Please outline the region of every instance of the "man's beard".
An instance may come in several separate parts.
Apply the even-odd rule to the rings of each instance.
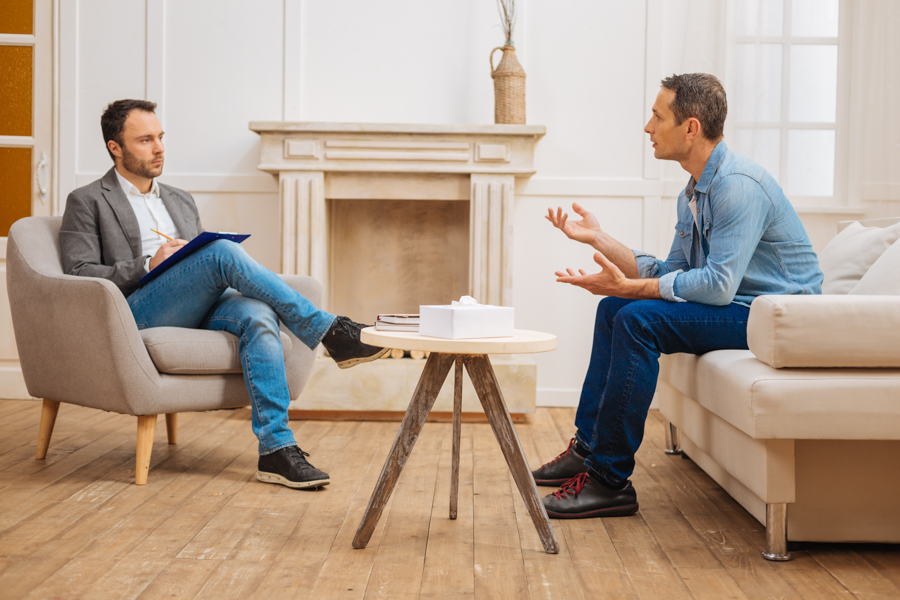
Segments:
[[[152,161],[157,160],[164,160],[162,156],[146,161],[142,161],[128,151],[123,144],[121,147],[123,154],[123,165],[126,170],[138,176],[150,179],[157,177],[162,174],[162,164],[157,167],[152,166]]]

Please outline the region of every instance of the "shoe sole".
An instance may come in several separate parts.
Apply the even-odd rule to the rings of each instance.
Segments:
[[[326,479],[298,482],[291,481],[280,475],[272,473],[258,471],[256,477],[260,482],[278,484],[295,489],[303,489],[315,487],[321,487],[329,484],[331,479]]]
[[[580,513],[558,513],[547,511],[548,517],[559,519],[573,519],[599,517],[605,517],[628,516],[635,514],[639,507],[638,503],[633,505],[629,505],[613,507]]]
[[[385,348],[381,351],[368,357],[349,359],[341,362],[337,362],[337,366],[342,369],[346,369],[354,366],[360,364],[373,361],[381,357],[390,352],[390,348]]]

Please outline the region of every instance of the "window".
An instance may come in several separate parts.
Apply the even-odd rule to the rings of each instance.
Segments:
[[[839,117],[843,103],[839,94],[844,79],[841,67],[841,0],[735,0],[732,11],[734,38],[732,69],[733,91],[730,98],[731,141],[735,151],[756,160],[777,179],[796,206],[838,206],[846,168],[839,168],[844,120]]]

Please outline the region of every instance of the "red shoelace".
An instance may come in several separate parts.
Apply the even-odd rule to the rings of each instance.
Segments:
[[[558,490],[552,494],[560,500],[564,500],[570,495],[573,497],[577,497],[580,492],[590,480],[588,473],[584,472],[577,475],[560,486],[559,490]]]
[[[556,463],[566,457],[570,455],[572,446],[576,444],[576,439],[574,436],[570,441],[565,451],[549,462],[542,465],[542,468]]]

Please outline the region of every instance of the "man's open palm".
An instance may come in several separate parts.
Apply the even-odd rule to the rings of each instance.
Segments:
[[[558,207],[555,213],[552,208],[548,208],[548,214],[544,217],[550,221],[553,225],[559,229],[570,239],[591,245],[597,238],[601,231],[599,222],[593,214],[585,210],[577,203],[573,203],[572,207],[574,212],[583,218],[579,221],[569,221],[567,213],[563,213],[561,207]]]

